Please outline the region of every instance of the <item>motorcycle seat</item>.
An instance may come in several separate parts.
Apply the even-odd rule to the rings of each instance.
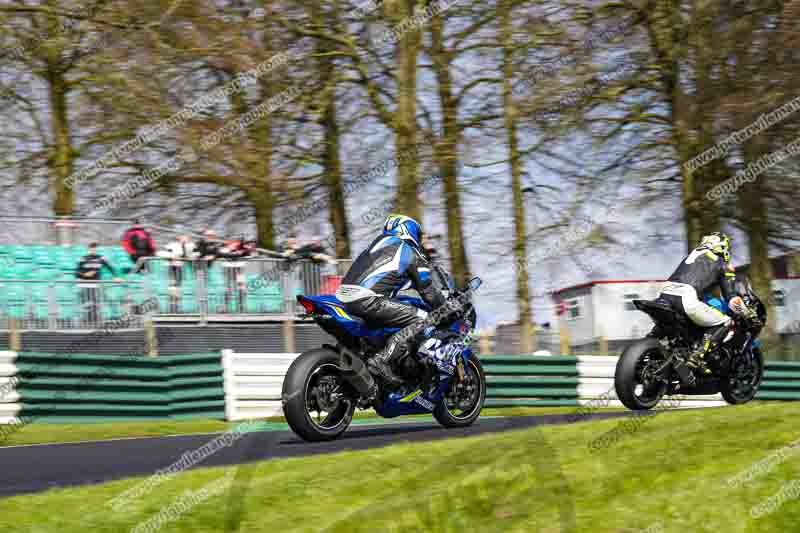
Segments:
[[[682,323],[682,314],[678,312],[671,306],[669,302],[657,297],[655,300],[633,300],[632,302],[635,307],[649,315],[656,322],[666,322],[676,320]]]
[[[647,310],[651,310],[659,312],[665,312],[674,313],[674,310],[671,305],[667,302],[658,298],[654,300],[633,300],[633,305],[638,309],[647,312]]]

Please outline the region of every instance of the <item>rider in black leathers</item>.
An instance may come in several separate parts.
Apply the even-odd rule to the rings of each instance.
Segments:
[[[702,300],[703,296],[718,285],[722,297],[733,311],[741,315],[748,315],[752,314],[736,290],[734,269],[730,264],[730,238],[722,233],[714,233],[704,237],[700,246],[694,249],[679,265],[675,271],[669,278],[670,284],[663,289],[660,298],[669,302],[672,307],[688,316],[695,324],[708,329],[701,344],[689,357],[689,364],[710,373],[704,362],[704,357],[727,339],[732,325],[731,318]]]
[[[446,302],[444,296],[433,282],[430,262],[421,249],[422,235],[421,227],[414,219],[401,215],[391,215],[384,224],[383,234],[374,240],[370,245],[356,260],[344,278],[336,294],[348,312],[363,319],[372,327],[405,328],[419,323],[427,317],[427,313],[413,306],[393,300],[400,290],[414,288],[431,309],[436,309]],[[389,384],[395,385],[401,382],[390,365],[419,339],[412,337],[408,342],[397,342],[394,335],[387,343],[387,348],[367,361],[369,369]]]

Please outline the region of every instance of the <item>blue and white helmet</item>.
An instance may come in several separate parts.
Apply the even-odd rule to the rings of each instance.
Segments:
[[[422,231],[420,224],[415,220],[409,217],[402,215],[393,214],[388,217],[384,224],[383,231],[384,235],[390,235],[395,236],[403,240],[409,241],[417,248],[421,247]]]

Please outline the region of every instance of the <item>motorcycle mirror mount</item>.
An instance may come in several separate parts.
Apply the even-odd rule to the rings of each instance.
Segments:
[[[468,282],[467,287],[470,291],[475,291],[482,285],[482,281],[480,277],[476,277],[474,278],[473,278]]]

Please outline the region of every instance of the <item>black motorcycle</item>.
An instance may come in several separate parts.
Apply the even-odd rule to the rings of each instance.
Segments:
[[[668,302],[661,300],[633,300],[635,307],[649,315],[656,325],[647,337],[631,344],[623,352],[617,364],[615,375],[615,387],[619,400],[628,408],[634,410],[648,410],[654,408],[666,394],[705,395],[721,393],[728,404],[741,404],[749,402],[755,397],[763,376],[763,358],[757,338],[766,323],[766,308],[753,291],[748,278],[737,281],[737,288],[746,305],[754,311],[754,316],[742,317],[728,312],[727,304],[717,298],[706,298],[705,302],[734,318],[734,336],[705,356],[705,364],[711,373],[701,372],[688,362],[689,354],[699,346],[705,330],[693,324],[686,315],[673,309]]]

